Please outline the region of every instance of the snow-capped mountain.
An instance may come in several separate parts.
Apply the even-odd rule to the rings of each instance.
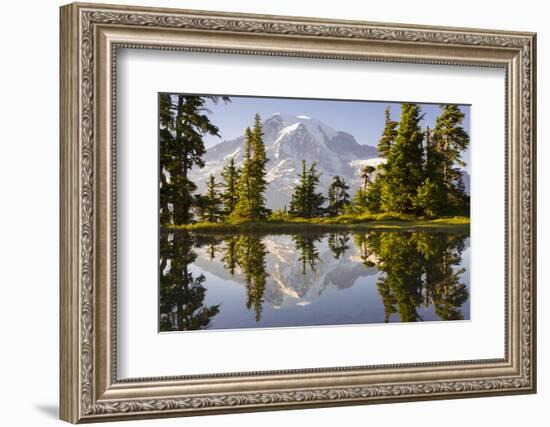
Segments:
[[[308,168],[315,160],[318,169],[321,173],[319,191],[326,195],[330,182],[335,175],[341,176],[350,187],[349,193],[351,197],[361,185],[361,171],[367,164],[376,168],[387,160],[379,157],[375,147],[359,143],[351,134],[336,130],[319,120],[303,115],[296,116],[282,113],[275,113],[263,121],[264,142],[268,159],[266,176],[268,184],[266,193],[267,207],[273,209],[288,207],[295,186],[299,180],[298,176],[301,171],[301,162],[305,158]],[[208,149],[204,156],[205,167],[201,169],[193,168],[190,173],[190,179],[198,185],[198,192],[204,192],[210,172],[220,181],[223,168],[233,156],[237,167],[243,165],[245,140],[244,135],[235,139],[224,141]],[[470,177],[467,171],[462,172],[466,193],[470,194]],[[376,173],[371,177],[376,179]]]
[[[375,147],[359,144],[353,136],[348,133],[336,130],[321,121],[302,115],[295,116],[281,113],[276,113],[263,121],[264,142],[268,159],[267,168],[268,189],[266,193],[267,207],[273,209],[288,206],[301,169],[302,158],[306,160],[308,166],[315,161],[321,174],[319,190],[325,194],[334,175],[340,175],[350,187],[350,196],[361,184],[360,171],[367,160],[378,164],[377,151]],[[212,172],[219,182],[222,169],[233,156],[238,167],[244,161],[244,135],[235,139],[222,142],[207,150],[204,156],[205,167],[201,169],[192,169],[190,179],[197,184],[199,193],[204,191],[208,177]]]
[[[362,263],[361,255],[357,247],[350,242],[349,248],[339,259],[335,259],[333,254],[328,246],[326,238],[315,244],[319,256],[314,269],[307,265],[304,272],[300,258],[300,253],[290,235],[272,235],[261,238],[266,250],[265,263],[265,268],[267,272],[265,292],[262,298],[268,303],[277,308],[296,305],[308,305],[325,293],[349,288],[355,285],[359,279],[380,274],[376,266],[379,261],[374,254],[371,255],[372,267],[365,267]],[[217,253],[212,259],[206,247],[194,249],[198,256],[194,263],[200,269],[221,279],[234,281],[244,285],[244,277],[241,269],[238,265],[233,275],[225,268],[222,260],[223,250]]]

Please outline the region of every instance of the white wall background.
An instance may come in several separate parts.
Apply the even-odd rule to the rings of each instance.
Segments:
[[[2,426],[44,426],[62,424],[57,419],[58,385],[58,75],[58,7],[63,3],[56,0],[6,2],[2,5],[0,87],[0,253],[0,318],[2,346],[0,353],[0,416]],[[491,424],[500,426],[545,425],[550,403],[550,378],[547,367],[550,359],[550,338],[545,336],[550,320],[550,293],[545,286],[550,278],[550,268],[545,259],[550,256],[549,221],[550,216],[549,169],[541,167],[550,160],[550,151],[545,142],[550,136],[550,126],[544,118],[550,116],[550,95],[547,77],[550,73],[550,30],[545,2],[533,0],[513,1],[482,1],[462,0],[453,10],[450,3],[439,0],[419,1],[395,0],[386,2],[284,0],[268,2],[237,0],[171,0],[153,1],[132,0],[133,4],[143,5],[305,16],[533,31],[538,32],[538,153],[539,161],[538,248],[539,252],[538,293],[539,309],[538,332],[539,370],[539,394],[533,395],[292,411],[258,413],[195,418],[129,422],[125,426],[171,425],[204,426],[224,425],[255,426],[305,425],[330,426],[345,423],[351,425],[397,425],[406,422],[409,427],[444,425],[448,427]]]

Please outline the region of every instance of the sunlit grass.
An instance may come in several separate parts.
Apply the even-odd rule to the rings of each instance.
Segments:
[[[342,215],[337,217],[323,218],[301,218],[297,217],[273,218],[264,221],[254,222],[228,223],[217,223],[205,222],[183,225],[164,225],[163,228],[170,229],[179,229],[192,231],[211,232],[267,231],[302,231],[306,230],[363,229],[400,229],[405,230],[412,229],[457,229],[468,230],[471,218],[463,216],[453,216],[430,219],[417,218],[412,216],[388,213],[382,214]]]

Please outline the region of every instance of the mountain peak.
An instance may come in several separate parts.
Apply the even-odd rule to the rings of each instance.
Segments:
[[[269,122],[274,120],[281,124],[283,128],[298,124],[298,123],[304,125],[311,134],[317,139],[323,142],[336,136],[337,132],[333,128],[321,121],[310,116],[302,114],[298,115],[294,115],[287,113],[281,113],[279,112],[274,114],[263,122],[269,126]]]
[[[288,206],[292,192],[298,180],[302,160],[306,160],[308,165],[315,162],[321,174],[319,191],[326,193],[333,176],[340,175],[350,186],[350,194],[359,187],[361,178],[356,166],[362,161],[378,157],[376,147],[359,144],[351,134],[336,130],[320,120],[305,114],[294,115],[282,112],[277,112],[263,120],[263,137],[268,161],[266,170],[268,185],[266,196],[268,207],[272,209]],[[237,166],[241,165],[244,159],[244,135],[233,140],[224,141],[207,150],[204,159],[206,163],[204,169],[192,169],[190,178],[197,184],[199,192],[203,192],[207,178],[212,172],[217,179],[226,163],[233,157]]]

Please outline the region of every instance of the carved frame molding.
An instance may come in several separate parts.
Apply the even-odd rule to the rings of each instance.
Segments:
[[[268,16],[73,3],[61,8],[61,274],[61,419],[72,422],[203,414],[258,410],[448,398],[510,393],[532,393],[536,390],[535,291],[535,91],[535,34],[524,33]],[[115,159],[114,146],[116,123],[116,50],[121,47],[324,58],[335,59],[504,67],[507,73],[507,159],[506,266],[506,358],[495,360],[268,372],[119,381],[116,377],[116,251]]]

